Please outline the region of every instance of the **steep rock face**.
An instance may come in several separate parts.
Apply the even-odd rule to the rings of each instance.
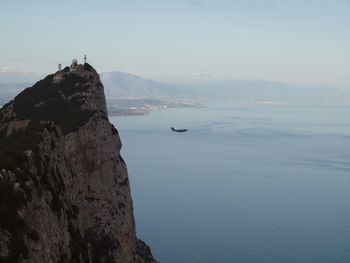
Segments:
[[[0,110],[0,262],[139,262],[155,262],[147,245],[136,237],[131,194],[126,166],[120,154],[121,142],[116,129],[108,120],[103,86],[96,71],[88,64],[78,65],[72,69],[68,67],[49,76],[24,91]]]

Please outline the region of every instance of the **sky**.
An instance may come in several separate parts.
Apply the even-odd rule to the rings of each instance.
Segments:
[[[49,0],[0,0],[0,73],[15,71],[45,73],[56,71],[58,62],[68,66],[74,57],[81,61],[85,53],[90,63],[100,72],[116,70],[157,78],[239,79],[280,81],[289,83],[327,85],[343,88],[350,88],[350,0],[127,0],[68,0],[53,1]]]

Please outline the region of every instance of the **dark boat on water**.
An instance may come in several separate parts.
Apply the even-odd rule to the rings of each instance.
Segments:
[[[186,129],[176,129],[173,127],[171,127],[171,130],[175,132],[185,132],[189,130]]]

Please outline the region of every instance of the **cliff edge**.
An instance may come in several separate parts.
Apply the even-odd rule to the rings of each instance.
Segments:
[[[33,87],[26,89],[0,110],[0,262],[24,262],[33,263],[42,262],[51,263],[61,262],[90,263],[107,262],[154,263],[150,248],[142,241],[137,239],[136,234],[131,194],[126,165],[120,154],[121,142],[117,130],[108,120],[104,90],[98,74],[88,63],[61,70],[36,83]]]

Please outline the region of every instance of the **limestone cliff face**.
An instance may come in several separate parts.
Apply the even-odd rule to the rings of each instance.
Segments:
[[[121,142],[115,127],[109,123],[103,87],[98,75],[90,65],[84,64],[72,69],[68,67],[49,76],[24,91],[0,110],[0,262],[78,262],[155,262],[147,245],[136,237],[131,194],[126,166],[120,154]]]

